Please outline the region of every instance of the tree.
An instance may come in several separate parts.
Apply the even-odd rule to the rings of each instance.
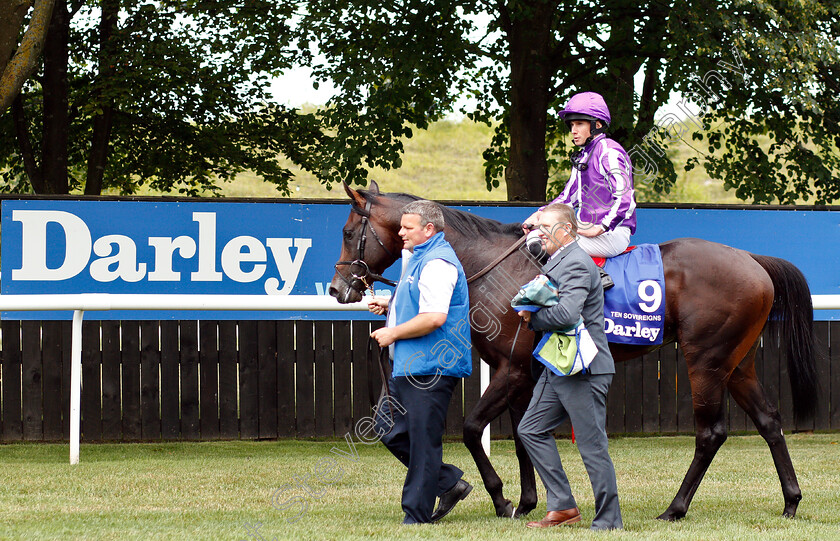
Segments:
[[[285,152],[308,168],[309,154],[297,145],[315,145],[321,136],[310,116],[273,105],[267,92],[269,79],[290,65],[288,22],[294,6],[267,0],[165,0],[152,3],[139,0],[101,0],[91,4],[70,0],[55,0],[44,50],[44,65],[33,79],[28,80],[10,112],[0,114],[0,173],[5,191],[61,194],[84,188],[85,194],[97,194],[109,187],[128,194],[144,183],[161,190],[177,190],[188,194],[217,189],[219,182],[231,179],[242,170],[252,170],[284,190],[292,173],[277,165],[277,152]]]
[[[669,142],[686,137],[691,124],[703,129],[692,137],[707,141],[709,152],[688,165],[700,163],[746,201],[791,203],[800,197],[826,203],[840,197],[840,95],[837,91],[839,22],[837,0],[725,1],[710,10],[707,4],[682,0],[637,2],[626,0],[587,1],[533,0],[444,0],[311,0],[297,27],[300,61],[312,66],[316,77],[333,82],[341,92],[315,115],[326,136],[316,153],[326,166],[319,175],[325,183],[341,180],[366,183],[367,166],[399,167],[402,136],[411,136],[413,125],[422,129],[452,108],[459,96],[470,95],[479,105],[468,113],[472,118],[496,125],[495,137],[484,155],[488,190],[504,175],[510,200],[544,200],[549,172],[567,163],[565,128],[555,115],[574,91],[597,90],[605,96],[613,115],[611,134],[631,152],[639,188],[667,192],[677,175],[665,151]],[[470,16],[489,19],[486,35],[475,38]],[[676,105],[683,111],[662,111],[674,92],[686,97]],[[309,53],[316,48],[327,61]]]
[[[19,46],[17,46],[18,37],[24,25],[24,21],[31,6],[29,2],[18,0],[0,0],[0,112],[6,111],[20,91],[24,83],[37,68],[53,6],[53,0],[36,0],[31,18]]]
[[[681,0],[628,1],[490,0],[314,0],[282,3],[265,0],[99,0],[88,6],[81,0],[55,0],[40,73],[26,84],[10,112],[0,112],[0,190],[62,193],[83,188],[90,195],[110,187],[131,194],[140,184],[192,194],[214,189],[243,170],[252,170],[285,192],[291,173],[277,164],[280,152],[327,184],[343,181],[365,184],[370,167],[400,167],[403,138],[441,118],[465,95],[478,103],[462,110],[472,118],[495,126],[495,134],[484,154],[488,190],[504,176],[510,200],[544,200],[549,176],[568,167],[566,129],[555,115],[573,92],[595,89],[604,95],[612,110],[611,135],[631,151],[639,191],[666,192],[677,178],[666,151],[669,142],[687,138],[691,125],[702,129],[691,136],[707,145],[687,167],[701,164],[745,200],[790,202],[803,198],[825,203],[840,198],[840,95],[838,91],[838,0],[728,0],[709,10],[706,4]],[[268,78],[295,64],[311,66],[318,80],[330,80],[340,91],[326,106],[307,114],[274,105],[266,92]],[[683,96],[675,111],[664,110],[672,95]],[[477,18],[487,21],[485,32],[478,33]]]

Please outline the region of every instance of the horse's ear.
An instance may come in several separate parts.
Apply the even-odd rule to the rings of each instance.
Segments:
[[[375,180],[371,180],[370,189],[369,187],[369,192],[374,195],[378,195],[380,194],[380,190],[378,185]]]
[[[350,187],[346,182],[342,182],[345,191],[349,197],[353,200],[358,207],[364,208],[366,204],[364,197],[355,190]]]

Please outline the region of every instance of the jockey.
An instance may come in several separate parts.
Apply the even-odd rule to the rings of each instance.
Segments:
[[[611,119],[608,108],[602,96],[593,92],[584,92],[573,95],[559,115],[570,129],[574,144],[581,147],[571,154],[572,169],[570,178],[561,194],[549,203],[565,203],[575,208],[578,220],[578,244],[590,256],[609,258],[620,254],[629,246],[630,238],[636,229],[635,200],[631,160],[622,146],[605,135]],[[543,206],[523,223],[523,228],[528,235],[528,246],[532,246],[532,238],[537,232],[533,230],[539,219]],[[613,285],[611,278],[601,269],[602,280],[606,290]]]

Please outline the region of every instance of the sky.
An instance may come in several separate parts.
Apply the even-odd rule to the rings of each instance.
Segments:
[[[336,88],[328,82],[321,82],[317,91],[313,88],[312,83],[311,68],[294,68],[289,70],[282,76],[275,79],[270,88],[271,93],[278,103],[292,107],[299,107],[306,104],[317,105],[322,105],[336,93]],[[470,34],[470,39],[479,39],[485,36],[490,19],[490,14],[477,14],[466,18],[471,19],[476,29]],[[316,53],[316,62],[326,62],[326,58]]]
[[[288,71],[282,76],[275,79],[271,85],[270,90],[276,101],[281,104],[291,107],[299,107],[306,104],[323,105],[336,91],[335,87],[328,82],[322,82],[317,90],[313,88],[313,81],[310,68],[295,68]]]
[[[338,91],[329,81],[322,81],[317,90],[313,87],[312,71],[308,68],[299,67],[288,70],[282,76],[275,78],[270,87],[270,91],[277,103],[291,107],[300,107],[304,105],[322,105]],[[687,112],[673,106],[684,98],[678,93],[672,92],[668,101],[656,115],[660,117],[667,112],[681,119],[688,117]],[[486,15],[473,18],[476,29],[472,35],[473,39],[481,37],[486,31],[488,20]],[[644,79],[644,70],[639,70],[634,79],[634,85],[637,93],[641,92]],[[452,112],[447,118],[460,119],[462,115]],[[316,53],[318,62],[325,62],[326,58],[322,57]],[[458,103],[455,108],[456,112],[465,103]]]

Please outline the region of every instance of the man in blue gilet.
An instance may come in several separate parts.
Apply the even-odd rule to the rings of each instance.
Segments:
[[[408,468],[402,494],[402,508],[405,513],[404,525],[439,521],[472,491],[472,486],[462,479],[463,472],[458,467],[442,462],[442,437],[450,399],[459,378],[469,376],[471,372],[471,342],[468,318],[469,304],[466,277],[453,249],[443,236],[444,220],[441,207],[433,202],[420,200],[408,204],[402,210],[400,235],[404,243],[404,249],[412,252],[392,298],[374,298],[368,307],[371,312],[382,315],[388,312],[387,325],[370,334],[383,347],[391,347],[393,366],[389,387],[390,397],[403,407],[394,409],[386,400],[377,413],[377,431],[386,447]],[[435,500],[439,495],[441,500],[435,510]]]

